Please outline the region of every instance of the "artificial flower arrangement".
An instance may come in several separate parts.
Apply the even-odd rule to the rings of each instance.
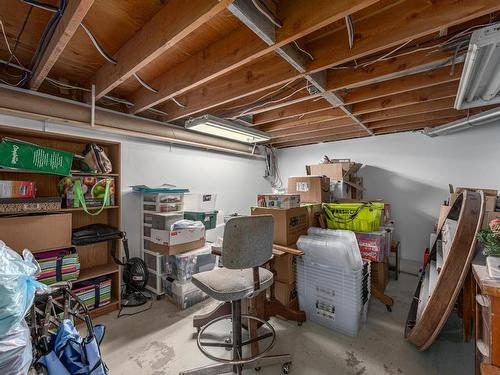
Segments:
[[[492,220],[489,224],[489,228],[479,232],[478,237],[479,242],[484,246],[483,253],[486,256],[487,266],[490,277],[500,278],[500,219],[498,218]]]

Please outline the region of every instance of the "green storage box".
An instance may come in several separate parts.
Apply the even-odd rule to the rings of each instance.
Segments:
[[[184,214],[184,219],[195,221],[199,221],[203,223],[205,225],[205,229],[208,230],[216,228],[217,215],[218,211],[216,210],[214,211],[185,211]]]
[[[68,152],[41,146],[13,139],[3,138],[0,144],[0,166],[6,168],[12,168],[66,176],[71,175],[71,169],[73,158],[73,154]]]
[[[363,232],[369,232],[378,231],[381,225],[382,212],[384,209],[385,204],[378,202],[370,202],[366,203],[327,203],[323,204],[323,208],[326,218],[328,229],[342,229]]]

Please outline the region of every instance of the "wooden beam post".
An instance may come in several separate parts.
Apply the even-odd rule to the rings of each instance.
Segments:
[[[93,4],[94,0],[71,0],[67,5],[62,16],[59,21],[51,38],[38,63],[34,68],[29,84],[29,88],[33,90],[37,90],[45,79],[55,63],[76,31]]]

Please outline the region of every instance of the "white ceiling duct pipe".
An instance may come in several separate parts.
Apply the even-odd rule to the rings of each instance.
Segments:
[[[442,135],[446,135],[460,131],[477,126],[489,124],[496,121],[500,121],[500,107],[498,107],[472,116],[432,128],[428,128],[424,129],[423,133],[428,136],[433,137]]]

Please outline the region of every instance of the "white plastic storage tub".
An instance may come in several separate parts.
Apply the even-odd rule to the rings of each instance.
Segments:
[[[172,279],[184,282],[189,281],[194,274],[201,272],[212,270],[215,266],[216,257],[211,252],[211,245],[207,245],[199,249],[171,256],[165,257],[166,266],[165,267],[167,273]]]
[[[217,195],[212,193],[186,193],[184,196],[184,211],[214,211],[216,208],[216,201]]]
[[[202,291],[197,287],[190,281],[183,283],[177,280],[173,280],[172,278],[168,277],[163,277],[163,284],[165,293],[181,310],[186,309],[208,298],[208,295]]]
[[[349,336],[355,337],[365,322],[370,295],[370,261],[362,261],[354,232],[347,231],[336,231],[311,228],[309,236],[301,236],[297,244],[298,248],[304,252],[304,256],[297,260],[297,287],[300,309],[305,311],[309,320],[328,328]]]

